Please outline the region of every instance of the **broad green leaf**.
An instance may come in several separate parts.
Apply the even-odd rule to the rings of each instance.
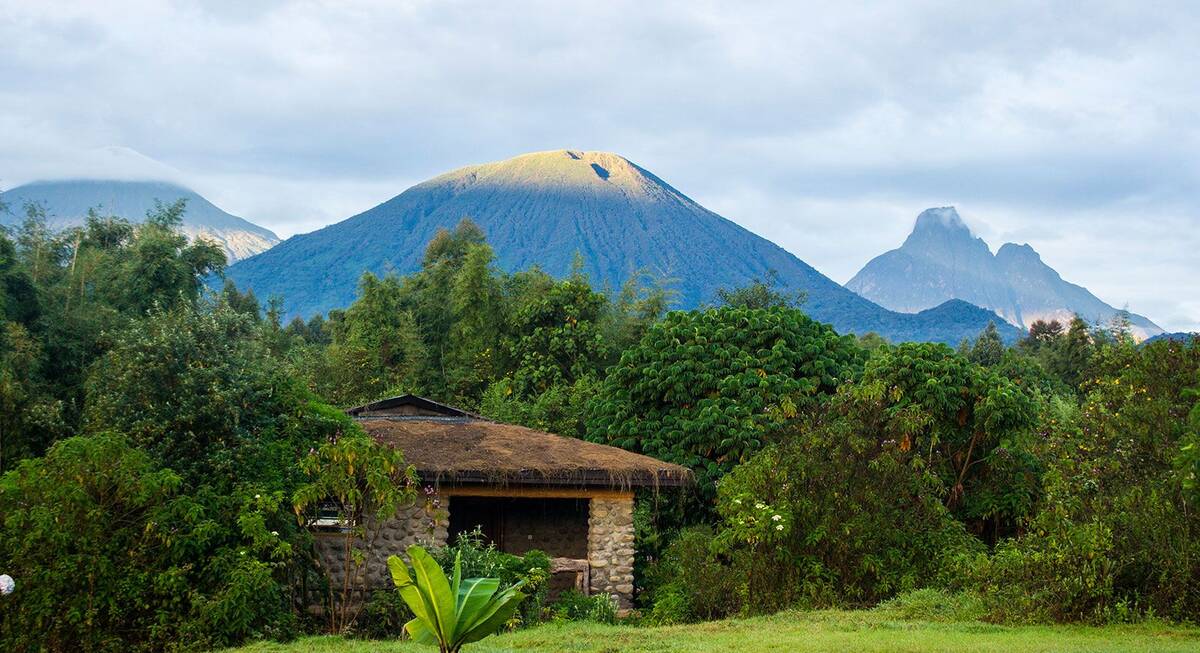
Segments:
[[[408,570],[407,566],[397,555],[388,557],[387,563],[389,570],[402,598],[416,617],[421,620],[433,621],[433,611],[426,593],[416,585]]]
[[[462,581],[457,598],[457,617],[461,627],[470,627],[472,621],[478,618],[479,611],[484,607],[497,591],[500,583],[499,579],[486,578],[473,578]]]
[[[433,645],[439,645],[439,640],[437,636],[426,624],[421,618],[417,617],[406,623],[404,627],[412,640],[422,644]]]
[[[517,590],[520,584],[498,593],[481,609],[479,617],[472,621],[472,625],[457,640],[461,645],[477,641],[497,632],[512,618],[520,604],[526,596]]]
[[[450,584],[443,571],[436,561],[420,546],[411,546],[408,550],[413,566],[414,577],[428,602],[431,613],[430,626],[446,641],[453,641],[455,635],[456,597],[451,591]]]

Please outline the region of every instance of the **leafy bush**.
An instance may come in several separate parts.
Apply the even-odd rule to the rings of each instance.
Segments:
[[[714,533],[709,526],[696,526],[684,530],[668,545],[662,557],[648,568],[646,590],[651,607],[647,620],[651,623],[660,624],[678,623],[721,618],[736,613],[740,604],[738,593],[741,583],[735,572],[717,552],[713,545]]]
[[[551,618],[557,621],[589,621],[608,624],[615,623],[617,618],[617,606],[612,597],[604,594],[586,595],[573,588],[562,591],[551,608]]]
[[[433,550],[432,555],[444,570],[451,571],[456,563],[461,564],[462,573],[468,577],[498,578],[502,586],[511,586],[521,582],[526,599],[521,603],[519,615],[522,623],[533,624],[541,620],[548,588],[550,559],[544,552],[533,550],[519,556],[498,551],[492,542],[485,543],[482,533],[478,529],[472,532],[460,533],[453,544]]]
[[[357,619],[353,635],[369,639],[386,639],[404,636],[404,625],[415,616],[395,590],[377,590],[370,595]]]
[[[569,385],[562,384],[556,385],[531,398],[527,398],[514,391],[513,382],[509,379],[501,379],[491,384],[483,394],[480,412],[492,419],[571,437],[583,437],[586,432],[586,420],[588,403],[598,392],[599,383],[592,376],[582,376]]]
[[[715,481],[762,448],[779,420],[815,403],[854,375],[861,353],[852,337],[839,337],[829,326],[813,321],[798,310],[783,308],[761,309],[723,308],[703,311],[673,312],[651,328],[638,345],[624,352],[603,383],[588,423],[588,438],[689,467],[695,471],[701,490],[710,498]]]
[[[1034,395],[992,370],[973,363],[941,344],[907,343],[875,354],[867,363],[860,384],[852,389],[860,406],[879,413],[872,423],[860,423],[859,427],[875,434],[880,441],[894,442],[900,453],[923,454],[930,472],[936,475],[946,493],[945,504],[978,534],[996,536],[1014,531],[1018,522],[1031,513],[1039,495],[1038,462],[1031,452],[1039,404]]]
[[[1092,375],[1080,384],[1086,394],[1081,408],[1070,417],[1053,419],[1043,425],[1046,499],[1021,536],[998,547],[994,555],[969,557],[958,568],[955,585],[980,592],[994,620],[1111,621],[1152,615],[1175,619],[1192,619],[1200,610],[1200,519],[1186,492],[1186,477],[1178,472],[1179,452],[1189,436],[1186,418],[1195,401],[1182,391],[1193,384],[1200,362],[1200,346],[1161,341],[1140,348],[1118,339],[1092,355]]]
[[[924,461],[879,441],[880,437],[853,420],[840,419],[827,424],[815,423],[790,432],[787,444],[770,447],[726,477],[719,486],[718,510],[723,520],[713,544],[725,555],[738,580],[737,600],[741,612],[765,612],[796,606],[865,605],[929,584],[939,570],[940,560],[949,552],[970,550],[979,546],[942,504],[939,480],[924,467]]]
[[[4,519],[0,535],[0,567],[18,580],[18,589],[0,614],[0,635],[12,651],[155,651],[176,647],[222,646],[252,636],[289,637],[296,626],[285,591],[273,578],[275,564],[249,546],[226,550],[198,565],[197,552],[211,551],[209,542],[222,532],[194,498],[183,494],[180,476],[160,467],[117,435],[100,434],[59,441],[44,458],[27,460],[0,479],[0,512]],[[278,547],[278,538],[264,546]]]

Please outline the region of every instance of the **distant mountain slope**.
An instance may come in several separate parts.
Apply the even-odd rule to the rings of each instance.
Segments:
[[[925,210],[918,216],[914,229],[900,248],[885,253],[870,261],[846,286],[862,296],[892,310],[914,312],[938,305],[949,299],[960,299],[994,311],[1012,324],[1026,328],[1038,319],[1068,321],[1076,314],[1092,322],[1106,322],[1119,312],[1082,287],[1066,281],[1028,245],[1004,244],[994,256],[984,240],[974,236],[952,206]],[[1162,333],[1162,329],[1145,317],[1129,314],[1136,336],[1142,339]]]
[[[581,253],[592,281],[615,290],[639,268],[674,279],[681,307],[690,308],[713,299],[716,288],[742,285],[775,269],[784,288],[807,291],[805,311],[845,332],[876,332],[892,340],[916,339],[955,342],[978,333],[995,314],[962,304],[950,304],[919,315],[895,314],[857,296],[776,245],[711,212],[644,169],[615,154],[558,150],[529,154],[494,163],[466,167],[428,180],[365,212],[315,232],[294,237],[264,253],[232,266],[227,274],[241,287],[251,288],[261,297],[281,295],[288,315],[307,315],[350,304],[355,296],[357,280],[364,271],[408,273],[419,269],[424,248],[439,228],[450,228],[468,216],[483,228],[503,270],[513,271],[536,264],[555,276],[568,274],[576,251]]]
[[[38,202],[46,209],[49,226],[58,229],[81,224],[90,208],[99,207],[104,214],[116,215],[139,223],[153,207],[156,199],[168,204],[184,197],[187,201],[183,230],[191,238],[201,236],[221,246],[232,262],[266,250],[281,241],[273,232],[222,210],[192,190],[167,182],[153,181],[80,180],[32,182],[3,193],[3,199],[9,205],[10,215],[0,214],[0,224],[17,225],[23,218],[23,205],[28,202]]]
[[[1194,340],[1200,340],[1200,332],[1164,332],[1147,339],[1145,344],[1162,340],[1174,341],[1184,343],[1188,343]]]

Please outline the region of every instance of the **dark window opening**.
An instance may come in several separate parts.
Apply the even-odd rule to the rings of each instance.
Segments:
[[[487,542],[494,543],[497,549],[504,552],[520,555],[534,549],[541,550],[553,558],[587,559],[588,499],[546,499],[452,496],[449,503],[449,534],[451,542],[456,542],[459,534],[479,529]]]

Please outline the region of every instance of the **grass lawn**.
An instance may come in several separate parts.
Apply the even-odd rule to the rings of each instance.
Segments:
[[[666,627],[605,626],[594,624],[549,624],[488,639],[464,648],[464,652],[528,651],[533,652],[671,652],[750,651],[827,652],[942,652],[981,651],[1002,653],[1059,652],[1087,652],[1200,651],[1200,629],[1156,624],[1096,627],[1076,626],[999,626],[976,622],[946,623],[904,620],[880,610],[852,611],[787,612],[773,616]],[[316,637],[285,644],[261,643],[234,650],[238,653],[403,653],[437,650],[407,642],[358,641],[332,637]]]

